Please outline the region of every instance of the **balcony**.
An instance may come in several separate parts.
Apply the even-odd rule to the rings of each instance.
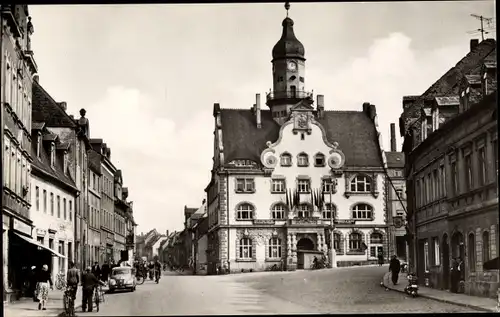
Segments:
[[[21,27],[18,23],[17,18],[18,20],[18,16],[15,11],[17,6],[13,5],[1,5],[1,14],[3,18],[4,18],[14,37],[15,38],[22,37],[22,31]]]
[[[293,102],[297,102],[302,99],[308,98],[312,98],[314,93],[301,90],[285,90],[283,91],[275,91],[271,92],[266,95],[267,103],[267,104],[271,104],[274,102],[281,101],[286,99],[290,99],[292,103]]]

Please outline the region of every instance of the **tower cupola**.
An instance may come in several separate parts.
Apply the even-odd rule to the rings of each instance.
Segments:
[[[280,39],[275,45],[272,51],[273,60],[277,59],[286,58],[294,58],[301,59],[305,60],[305,51],[304,46],[295,36],[293,27],[294,23],[292,19],[287,16],[282,23],[283,30],[282,31],[282,35]]]

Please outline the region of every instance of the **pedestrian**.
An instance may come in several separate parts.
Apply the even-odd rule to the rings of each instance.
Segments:
[[[36,277],[36,266],[32,266],[28,274],[28,280],[29,284],[28,293],[33,299],[34,302],[37,302],[36,286],[37,284]]]
[[[110,271],[110,267],[108,263],[108,261],[107,261],[102,265],[101,272],[101,281],[105,281],[104,282],[108,281],[108,279]]]
[[[457,258],[453,257],[452,260],[450,273],[451,277],[451,284],[450,291],[453,293],[457,293],[458,291],[458,287],[460,274],[458,264]]]
[[[399,274],[401,268],[400,261],[398,260],[396,255],[393,255],[393,256],[390,262],[389,271],[390,272],[392,273],[392,279],[393,285],[397,285],[398,284],[398,280]]]
[[[463,260],[460,256],[458,259],[457,271],[458,270],[457,276],[458,284],[457,291],[460,293],[464,292],[464,284],[465,274],[463,266],[464,266]]]
[[[98,279],[101,278],[101,269],[97,261],[94,264],[93,268],[92,266],[92,272]]]
[[[95,275],[91,271],[91,267],[87,267],[86,271],[82,277],[82,311],[85,313],[88,307],[88,312],[92,312],[93,308],[93,294],[94,288],[98,285],[103,283],[99,281]]]
[[[38,300],[40,301],[38,305],[38,310],[46,310],[46,305],[48,298],[49,288],[49,286],[52,291],[53,289],[53,284],[50,272],[48,270],[48,265],[44,264],[42,267],[42,270],[38,273],[36,281],[37,281],[37,286]]]
[[[70,290],[71,297],[72,297],[74,301],[76,298],[77,291],[80,280],[79,272],[74,263],[74,262],[70,261],[69,264],[69,269],[67,273],[67,285]]]
[[[378,255],[378,262],[379,266],[382,266],[384,263],[384,257],[382,252],[381,251]]]

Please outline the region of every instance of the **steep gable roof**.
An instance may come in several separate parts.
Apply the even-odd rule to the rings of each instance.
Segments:
[[[327,138],[330,143],[339,142],[339,148],[344,152],[346,159],[346,166],[381,167],[382,162],[376,129],[372,120],[363,111],[324,111],[322,118],[316,119],[325,129]],[[256,128],[255,116],[251,110],[241,109],[221,109],[222,133],[224,155],[226,162],[237,159],[246,159],[254,161],[260,164],[260,156],[263,150],[267,148],[267,141],[276,142],[279,136],[280,126],[273,119],[269,110],[261,112],[262,128]]]
[[[51,127],[67,127],[76,128],[77,126],[76,124],[69,116],[65,111],[50,95],[38,82],[34,81],[32,89],[32,100],[33,98],[32,115],[33,121],[45,122],[46,126]]]
[[[91,149],[89,152],[88,158],[89,160],[89,168],[99,175],[102,175],[101,168],[101,155],[97,152],[95,150]]]

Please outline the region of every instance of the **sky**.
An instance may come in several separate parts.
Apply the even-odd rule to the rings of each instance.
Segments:
[[[210,180],[210,171],[212,167],[214,119],[212,115],[213,103],[219,103],[224,108],[250,108],[255,101],[255,93],[266,94],[272,87],[271,50],[282,34],[281,22],[287,16],[283,3],[227,4],[186,4],[29,6],[35,31],[32,37],[32,45],[39,70],[40,84],[58,101],[67,101],[68,113],[78,117],[78,110],[85,107],[90,124],[91,138],[102,138],[111,149],[111,158],[115,166],[123,172],[124,186],[129,187],[129,199],[134,201],[134,216],[140,233],[155,228],[160,232],[183,229],[184,206],[199,207],[205,197],[204,189]],[[294,21],[295,35],[305,45],[306,63],[306,89],[325,96],[325,110],[362,110],[363,101],[376,105],[385,149],[390,150],[389,123],[397,123],[398,151],[401,147],[398,119],[402,111],[402,96],[421,94],[469,51],[470,40],[481,36],[467,32],[479,29],[481,23],[470,14],[495,17],[494,1],[340,3],[291,3],[289,15]],[[486,35],[496,39],[496,32]]]

